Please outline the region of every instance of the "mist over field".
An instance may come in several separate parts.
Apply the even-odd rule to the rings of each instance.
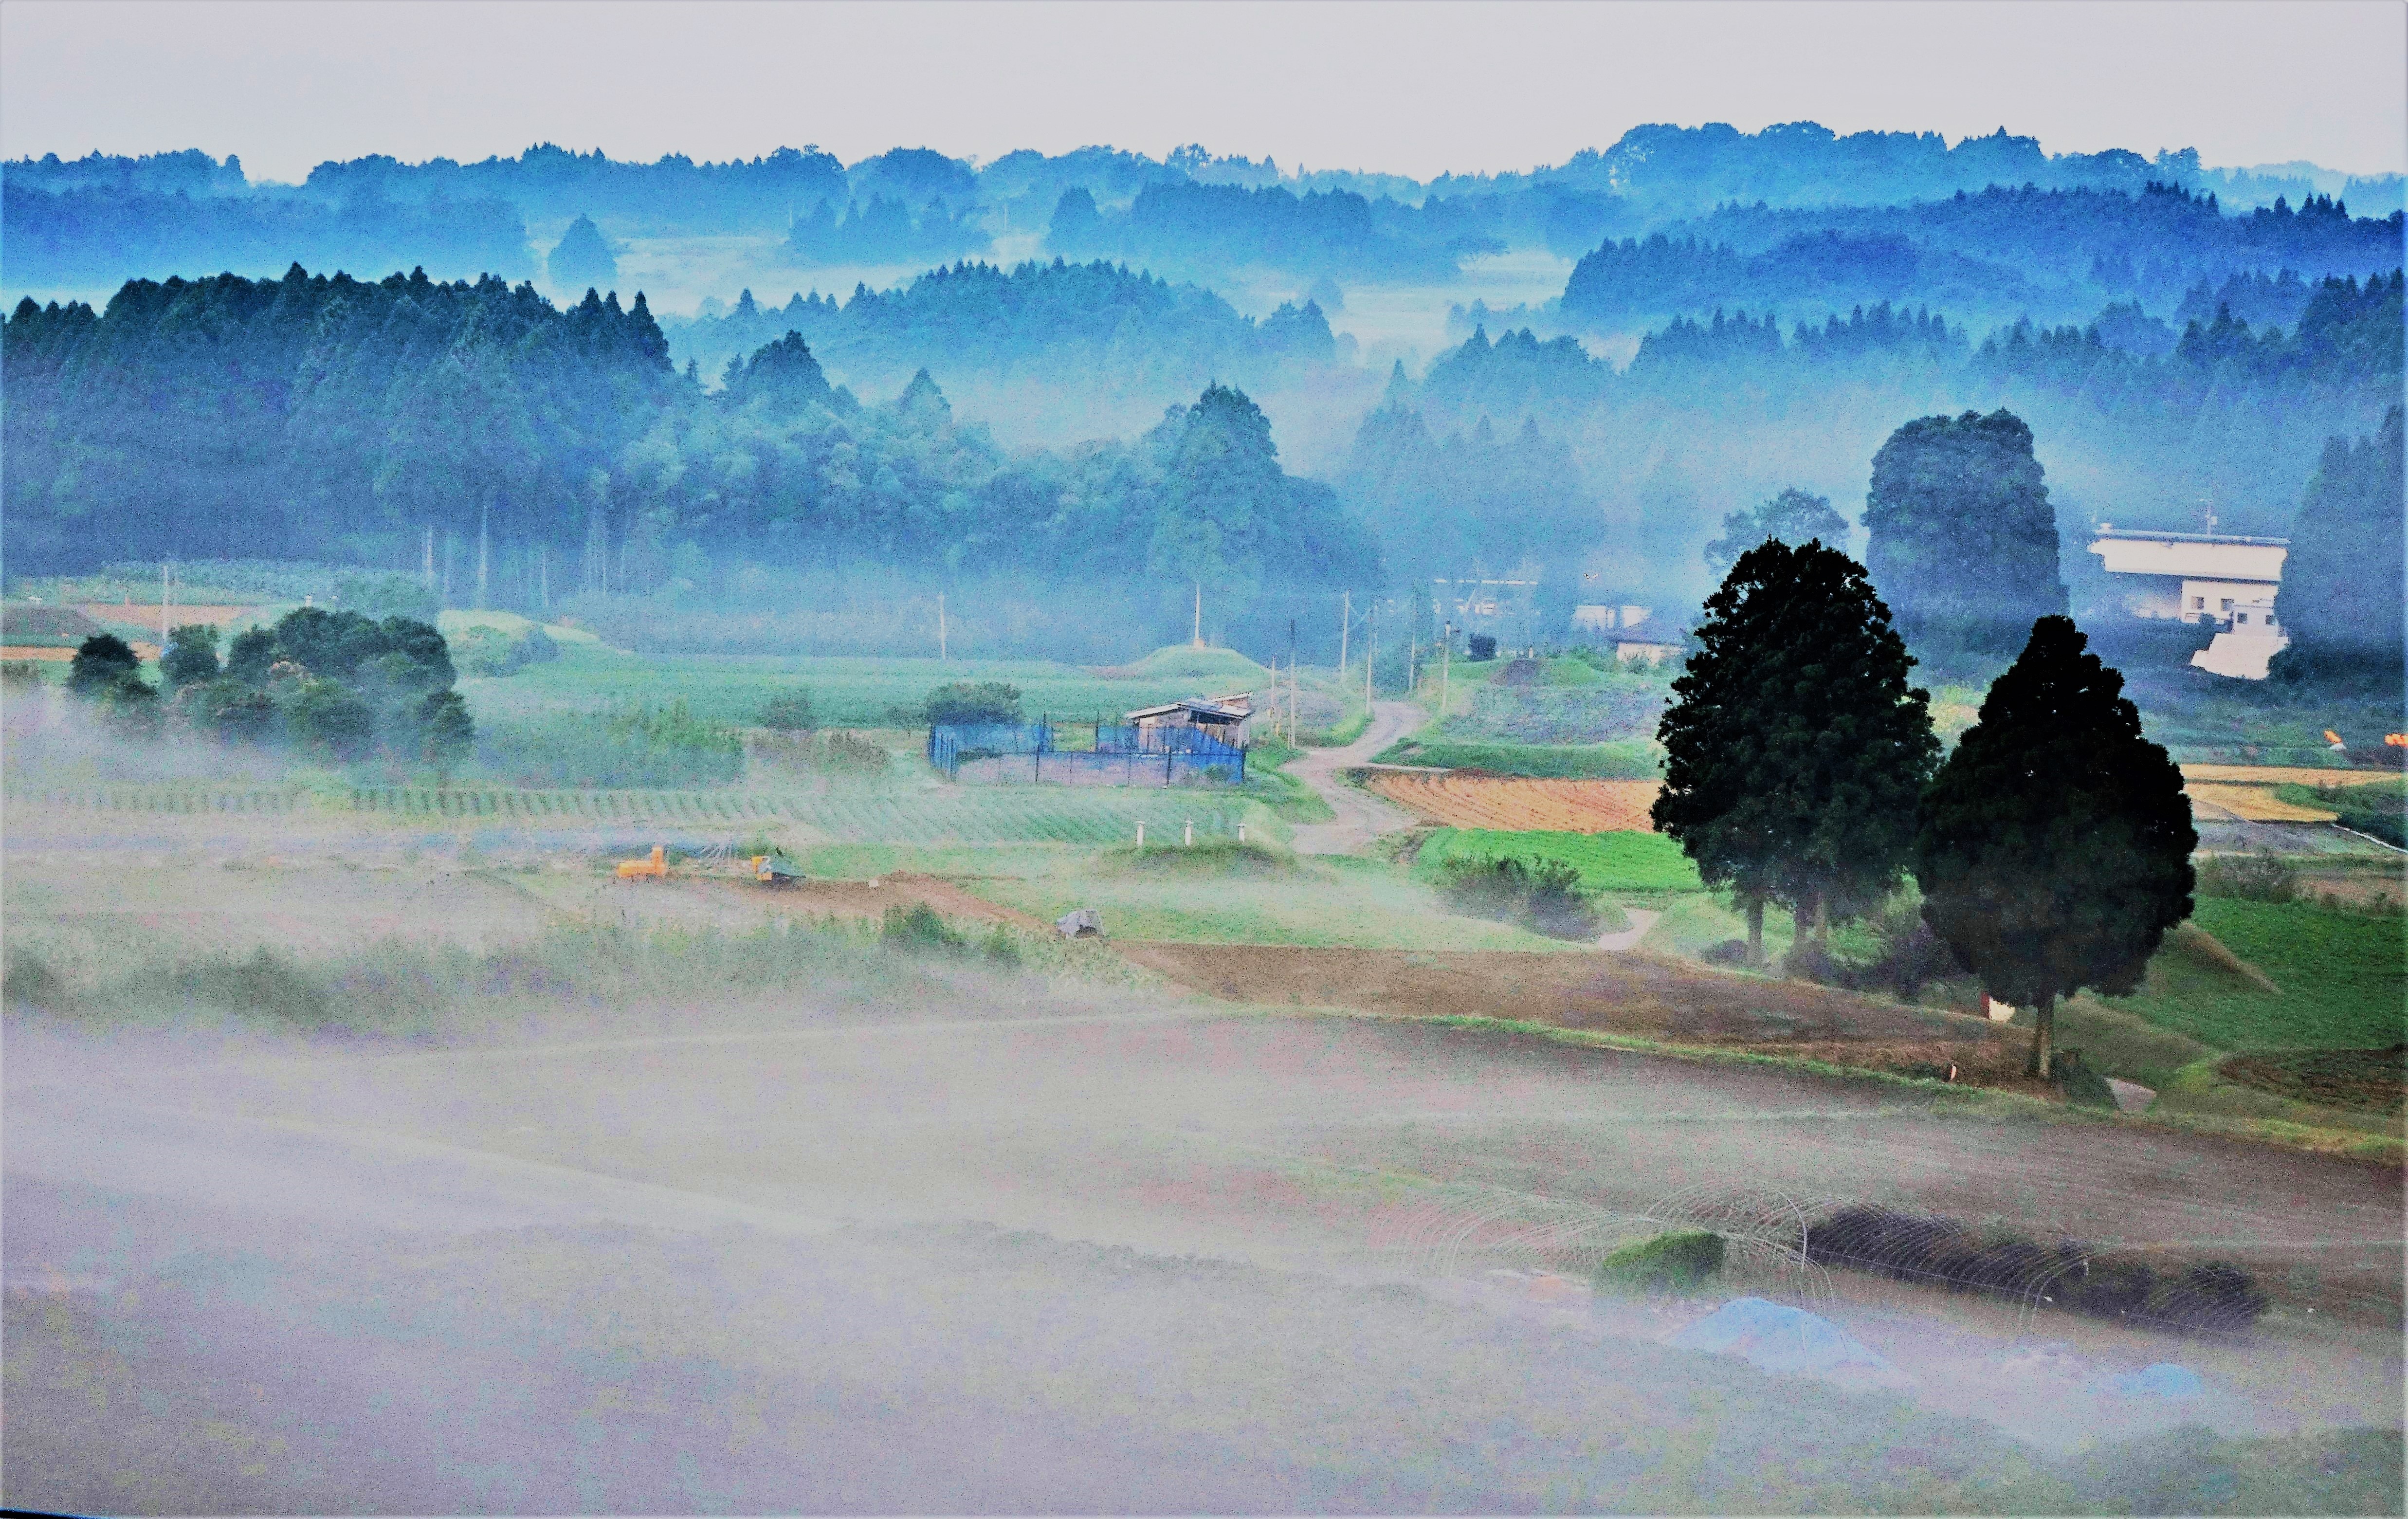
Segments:
[[[2401,1501],[2403,833],[2403,180],[2298,163],[2215,166],[2189,148],[2053,153],[2032,136],[1826,128],[1655,123],[1523,172],[1297,168],[1204,148],[956,156],[942,144],[631,162],[547,143],[475,161],[334,158],[282,184],[201,146],[120,156],[31,141],[0,167],[0,995],[5,1501],[41,1512],[2400,1512]],[[2221,554],[2146,607],[2094,541]]]

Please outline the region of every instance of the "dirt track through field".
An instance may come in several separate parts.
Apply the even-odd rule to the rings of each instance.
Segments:
[[[1294,846],[1300,854],[1350,854],[1386,836],[1412,826],[1413,815],[1343,781],[1340,771],[1362,764],[1426,720],[1426,714],[1413,703],[1390,701],[1374,703],[1372,719],[1363,735],[1348,746],[1307,751],[1288,766],[1289,772],[1307,783],[1330,805],[1337,816],[1329,823],[1299,825],[1294,829]]]

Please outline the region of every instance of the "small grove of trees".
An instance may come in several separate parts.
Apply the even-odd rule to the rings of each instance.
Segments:
[[[289,613],[271,628],[252,628],[236,637],[221,661],[217,628],[195,624],[174,628],[160,666],[177,721],[192,730],[237,743],[282,742],[302,752],[350,762],[378,752],[393,760],[424,762],[447,769],[468,752],[474,726],[454,687],[455,672],[442,634],[427,623],[398,616],[374,621],[357,612],[305,608]],[[134,652],[110,635],[87,639],[71,668],[67,689],[120,714],[157,701],[158,693],[140,681]]]
[[[2195,877],[2189,857],[2199,842],[2180,772],[2164,749],[2144,738],[2138,709],[2121,695],[2123,677],[2086,651],[2086,638],[2068,618],[2039,618],[2023,653],[1991,686],[1978,715],[1923,797],[1913,853],[1927,922],[1997,997],[2036,1010],[2030,1073],[2050,1077],[2055,1003],[2086,986],[2114,995],[2133,991],[2166,933],[2190,914]]]
[[[1733,890],[1747,912],[1750,964],[1761,964],[1765,902],[1779,902],[1818,928],[1878,902],[1898,883],[1913,837],[1914,802],[1939,756],[1926,691],[1907,684],[1912,660],[1861,566],[1839,551],[1812,539],[1799,547],[1767,540],[1742,553],[1706,607],[1690,659],[1657,729],[1667,752],[1665,783],[1652,809],[1656,827],[1678,841],[1708,882]]]
[[[2192,910],[2194,830],[2178,767],[2143,734],[2139,712],[2068,618],[2038,618],[2020,658],[1992,684],[1975,725],[1942,765],[1924,692],[1905,683],[1912,661],[1860,566],[1815,541],[1796,549],[1773,540],[1744,552],[1713,598],[1658,732],[1667,751],[1666,780],[1652,814],[1712,884],[1731,889],[1748,913],[1750,963],[1761,965],[1763,904],[1782,903],[1822,942],[1828,922],[1879,907],[1912,866],[1930,933],[1997,997],[2036,1010],[2031,1073],[2050,1078],[2056,1002],[2086,986],[2112,994],[2132,991],[2164,935]]]
[[[2066,611],[2068,593],[2058,577],[2058,537],[2030,428],[2002,408],[1993,412],[1920,418],[1898,427],[1875,455],[1864,520],[1869,535],[1866,566],[1895,609],[1899,629],[1915,646],[1944,652],[2005,653],[2036,616]]]

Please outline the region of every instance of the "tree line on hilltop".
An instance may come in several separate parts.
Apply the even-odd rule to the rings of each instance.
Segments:
[[[13,562],[73,569],[127,557],[316,556],[409,565],[430,533],[452,545],[499,546],[523,589],[540,573],[551,591],[646,591],[669,580],[681,553],[724,552],[778,564],[882,563],[926,568],[1020,566],[1042,575],[1216,581],[1232,599],[1266,583],[1370,585],[1380,577],[1377,545],[1326,486],[1286,474],[1260,410],[1240,392],[1213,385],[1138,438],[1008,456],[979,424],[962,422],[924,372],[890,402],[867,406],[828,380],[802,337],[791,334],[731,365],[716,394],[677,370],[640,294],[629,308],[596,294],[564,310],[523,285],[311,277],[296,266],[281,281],[131,282],[107,308],[22,305],[5,324],[7,551]]]

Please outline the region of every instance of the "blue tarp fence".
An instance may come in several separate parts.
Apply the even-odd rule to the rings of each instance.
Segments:
[[[1193,728],[1096,724],[1096,743],[1093,750],[1064,750],[1057,746],[1054,726],[1046,719],[1035,723],[940,724],[931,726],[924,747],[929,764],[955,781],[964,763],[993,758],[1004,778],[1019,780],[1020,762],[1025,760],[1030,781],[1171,785],[1185,780],[1243,784],[1246,778],[1246,750]]]

